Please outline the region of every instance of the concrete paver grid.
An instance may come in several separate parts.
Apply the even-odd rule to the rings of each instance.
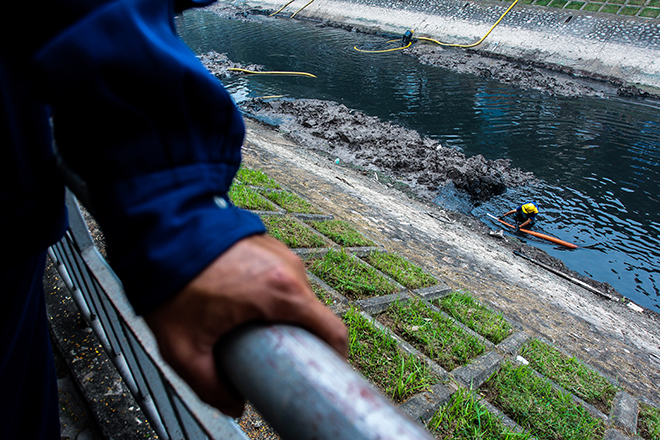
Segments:
[[[660,20],[660,0],[604,0],[600,1],[582,0],[521,0],[521,3],[532,6],[537,6],[554,8],[569,11],[596,12],[606,14],[611,14],[626,17],[637,17],[656,21]],[[508,1],[506,0],[494,0],[497,1]]]

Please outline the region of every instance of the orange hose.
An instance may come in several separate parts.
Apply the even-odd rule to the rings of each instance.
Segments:
[[[537,232],[521,228],[519,230],[533,236],[547,240],[557,244],[559,244],[572,249],[576,249],[580,246],[574,244],[551,236]],[[513,229],[517,229],[514,226],[498,218],[493,217],[503,224]]]

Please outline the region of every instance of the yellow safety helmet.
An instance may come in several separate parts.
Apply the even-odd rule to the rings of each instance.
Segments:
[[[538,209],[532,202],[522,205],[522,211],[526,214],[536,214],[540,211]]]

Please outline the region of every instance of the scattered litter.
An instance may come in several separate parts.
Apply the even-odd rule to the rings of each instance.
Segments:
[[[338,165],[339,165],[340,161],[340,159],[338,158],[335,159],[335,164]]]
[[[428,211],[425,213],[431,217],[446,223],[453,223],[453,220],[449,219],[446,215],[441,215],[441,214],[429,211]]]
[[[641,307],[632,302],[628,302],[627,305],[630,308],[634,311],[638,312],[639,313],[643,313],[644,309]]]
[[[337,177],[335,178],[346,184],[347,185],[352,187],[353,185],[351,184],[345,179],[338,176],[334,176]]]
[[[502,239],[504,239],[504,234],[503,230],[500,230],[496,232],[491,230],[490,232],[489,230],[489,235],[492,236]]]
[[[656,368],[660,369],[660,356],[658,356],[654,354],[650,354],[649,357],[651,364],[655,366]]]
[[[527,365],[530,363],[525,358],[519,355],[518,354],[516,358],[516,362],[517,362],[523,365]]]

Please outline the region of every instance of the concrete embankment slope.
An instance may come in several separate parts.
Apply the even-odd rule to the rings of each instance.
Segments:
[[[323,157],[292,141],[275,129],[247,119],[248,132],[243,161],[249,167],[259,169],[322,210],[350,223],[389,251],[395,252],[437,275],[452,289],[467,291],[521,327],[527,334],[544,339],[610,377],[632,394],[659,403],[658,385],[660,381],[660,324],[655,316],[639,313],[616,301],[607,301],[514,255],[485,230],[474,226],[479,221],[463,216],[455,216],[438,208],[407,197],[404,193],[389,187],[371,174],[336,165],[332,158]]]
[[[485,55],[509,58],[552,69],[597,79],[609,80],[626,85],[634,85],[657,94],[660,90],[660,19],[631,17],[525,5],[519,2],[496,27],[483,43],[473,49]],[[449,43],[467,44],[474,43],[484,36],[511,3],[456,0],[437,0],[406,2],[386,0],[317,0],[297,13],[295,17],[326,21],[367,31],[401,35],[410,28],[418,35]],[[248,0],[249,5],[256,8],[277,10],[287,2],[267,0]],[[307,3],[299,0],[282,11],[282,16],[289,16]]]

